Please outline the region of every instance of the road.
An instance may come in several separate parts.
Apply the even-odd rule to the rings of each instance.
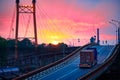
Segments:
[[[98,53],[98,58],[97,56],[98,62],[98,64],[92,68],[88,69],[85,69],[79,68],[80,59],[79,55],[77,56],[69,62],[70,63],[65,65],[65,66],[52,71],[45,75],[41,77],[39,77],[39,74],[36,79],[41,80],[75,80],[79,78],[81,76],[87,73],[95,68],[104,62],[111,54],[114,48],[114,46],[106,45],[108,46],[101,45],[103,46],[92,46],[97,49]],[[79,53],[80,52],[76,53],[79,54]]]

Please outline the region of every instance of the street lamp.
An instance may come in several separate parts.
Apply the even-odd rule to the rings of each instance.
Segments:
[[[118,44],[120,44],[120,21],[118,20],[111,19],[113,20],[110,20],[118,25],[117,33],[118,31]]]
[[[117,43],[117,39],[118,41],[117,35],[117,31],[118,31],[117,27],[119,27],[114,23],[109,21],[109,23],[114,25],[116,28],[116,45]]]

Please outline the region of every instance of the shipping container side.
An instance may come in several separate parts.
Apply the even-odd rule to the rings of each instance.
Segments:
[[[94,54],[96,62],[97,62],[97,49],[95,48],[86,48],[89,50],[94,50]]]
[[[82,50],[80,53],[80,67],[92,67],[95,62],[94,63],[95,59],[94,50]]]

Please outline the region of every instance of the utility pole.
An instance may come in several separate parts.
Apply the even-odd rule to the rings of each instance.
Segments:
[[[17,61],[18,57],[18,40],[19,26],[19,17],[20,19],[19,14],[24,14],[22,13],[27,14],[33,14],[33,18],[34,28],[34,33],[35,45],[36,49],[38,44],[37,39],[37,32],[36,19],[36,7],[35,9],[36,4],[36,0],[32,0],[32,5],[19,5],[20,1],[21,0],[16,0],[16,26],[15,39],[15,58]]]

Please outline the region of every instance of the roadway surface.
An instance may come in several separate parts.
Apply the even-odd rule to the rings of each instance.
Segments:
[[[37,80],[76,80],[81,76],[82,76],[95,68],[101,64],[106,60],[107,60],[107,59],[111,54],[114,49],[114,46],[110,46],[110,45],[105,46],[101,45],[103,46],[92,46],[97,49],[98,54],[97,61],[98,59],[98,64],[95,66],[89,69],[85,69],[79,68],[80,60],[79,53],[81,52],[76,53],[79,55],[73,58],[75,59],[70,60],[69,64],[67,64],[60,68],[53,70],[50,72],[49,72],[45,75],[39,77],[39,75],[37,76],[36,77]]]

